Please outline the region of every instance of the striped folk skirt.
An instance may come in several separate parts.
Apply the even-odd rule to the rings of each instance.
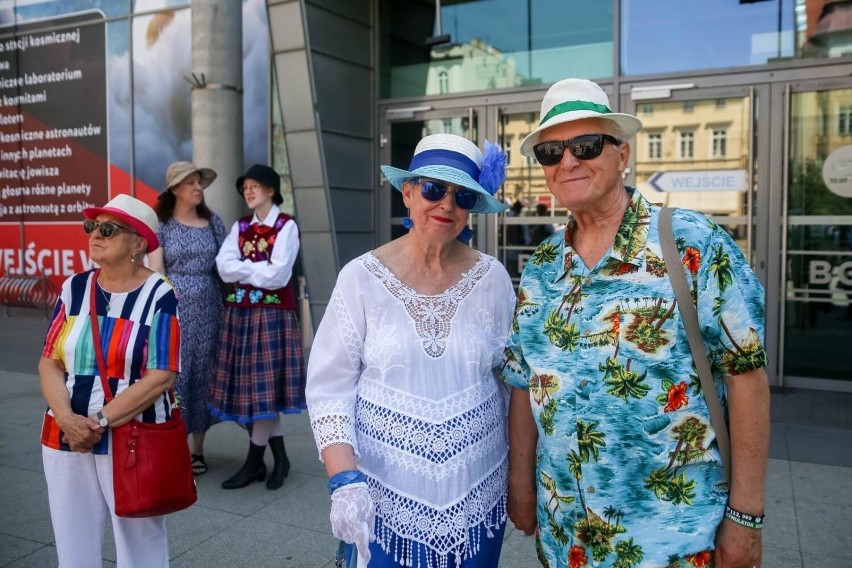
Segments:
[[[258,420],[275,418],[279,412],[298,413],[305,408],[305,372],[298,319],[294,311],[271,308],[245,308],[227,305],[225,309],[225,319],[218,354],[218,360],[211,392],[210,410],[212,415],[222,420],[236,421],[245,424]]]

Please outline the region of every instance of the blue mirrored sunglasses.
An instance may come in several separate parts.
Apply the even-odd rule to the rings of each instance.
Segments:
[[[442,200],[449,190],[446,184],[435,181],[418,179],[414,181],[421,184],[421,194],[424,199],[433,202],[438,202]],[[455,204],[460,208],[466,210],[470,210],[474,208],[478,202],[480,195],[476,192],[468,189],[458,188],[453,193]]]

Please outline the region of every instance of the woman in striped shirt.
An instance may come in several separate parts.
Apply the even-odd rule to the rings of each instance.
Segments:
[[[106,519],[111,516],[119,568],[132,567],[144,558],[145,566],[166,567],[169,561],[165,517],[125,518],[114,515],[113,474],[109,430],[135,419],[155,424],[169,420],[171,408],[167,394],[179,369],[180,336],[175,291],[166,279],[142,265],[142,257],[158,247],[156,214],[149,206],[127,195],[118,195],[103,207],[85,209],[84,231],[89,235],[89,255],[101,268],[77,274],[64,281],[38,366],[42,393],[47,404],[41,440],[51,515],[60,567],[101,567],[101,549]],[[109,383],[114,398],[106,405],[95,353],[90,315],[93,296]]]

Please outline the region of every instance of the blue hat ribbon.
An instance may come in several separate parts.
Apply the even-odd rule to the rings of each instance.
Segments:
[[[455,168],[465,173],[475,180],[479,177],[480,169],[477,164],[462,154],[452,151],[440,149],[426,150],[415,155],[412,159],[409,167],[409,171],[414,171],[420,167],[429,166],[446,166]]]

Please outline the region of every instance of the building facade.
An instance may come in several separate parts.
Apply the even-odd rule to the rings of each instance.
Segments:
[[[646,127],[634,138],[627,181],[655,202],[701,210],[732,233],[766,289],[768,370],[772,384],[852,392],[852,378],[842,352],[852,339],[852,4],[847,0],[751,0],[693,3],[670,0],[449,0],[408,0],[244,0],[243,19],[262,12],[262,23],[244,21],[243,53],[249,64],[243,82],[265,85],[268,100],[245,97],[246,138],[260,132],[263,140],[245,145],[284,173],[289,198],[286,207],[296,214],[302,230],[302,270],[307,278],[313,321],[320,320],[339,269],[346,261],[402,233],[403,208],[400,197],[379,174],[380,163],[406,167],[417,141],[427,133],[453,132],[481,144],[486,140],[499,142],[509,155],[509,173],[501,195],[509,205],[519,201],[520,215],[472,219],[474,246],[501,259],[515,276],[537,244],[524,237],[533,225],[560,225],[567,212],[548,194],[539,166],[518,153],[520,140],[537,125],[540,101],[550,84],[571,76],[594,79],[609,93],[613,110],[638,115]],[[148,30],[157,13],[191,11],[191,3],[162,0],[122,2],[76,0],[85,9],[121,4],[107,19],[107,39],[144,18]],[[3,232],[9,217],[0,219],[3,249],[20,249],[21,263],[5,262],[4,268],[26,268],[27,227]],[[113,166],[108,191],[123,190]],[[130,170],[128,191],[137,191],[138,172]],[[7,29],[2,38],[20,38],[19,29]],[[261,116],[264,127],[247,126]]]

